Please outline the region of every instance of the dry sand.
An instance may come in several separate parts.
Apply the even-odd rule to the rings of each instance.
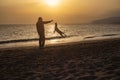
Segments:
[[[0,49],[0,80],[120,80],[120,39],[111,39],[107,40],[100,40],[88,42],[76,43],[70,43],[62,45],[54,45],[47,47],[43,49],[38,50],[36,45],[36,47],[26,47],[6,49]]]

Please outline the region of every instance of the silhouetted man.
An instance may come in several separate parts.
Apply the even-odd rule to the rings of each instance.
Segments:
[[[60,28],[59,30],[57,26],[59,25],[56,23],[55,22],[55,27],[54,32],[55,34],[55,31],[61,35],[62,37],[66,37],[66,33],[65,35],[61,30],[60,32]]]
[[[37,31],[39,35],[39,48],[40,48],[44,47],[45,43],[45,33],[44,24],[46,24],[52,22],[54,20],[47,21],[43,21],[42,17],[39,17],[37,22],[36,25]]]

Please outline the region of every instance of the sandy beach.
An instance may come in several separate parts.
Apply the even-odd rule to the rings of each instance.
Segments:
[[[4,49],[0,49],[0,80],[120,80],[120,39],[107,39],[105,40],[99,40],[89,41],[83,42],[69,43],[58,45],[52,45],[39,50],[38,47],[39,46],[29,47],[10,48]]]

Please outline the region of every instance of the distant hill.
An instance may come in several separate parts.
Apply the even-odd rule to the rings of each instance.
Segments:
[[[120,24],[120,17],[108,17],[110,18],[101,19],[93,21],[92,23],[97,24]]]

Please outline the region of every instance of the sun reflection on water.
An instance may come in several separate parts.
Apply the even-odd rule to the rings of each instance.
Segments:
[[[50,43],[57,43],[59,41],[56,39],[52,39],[54,40],[50,40]]]

